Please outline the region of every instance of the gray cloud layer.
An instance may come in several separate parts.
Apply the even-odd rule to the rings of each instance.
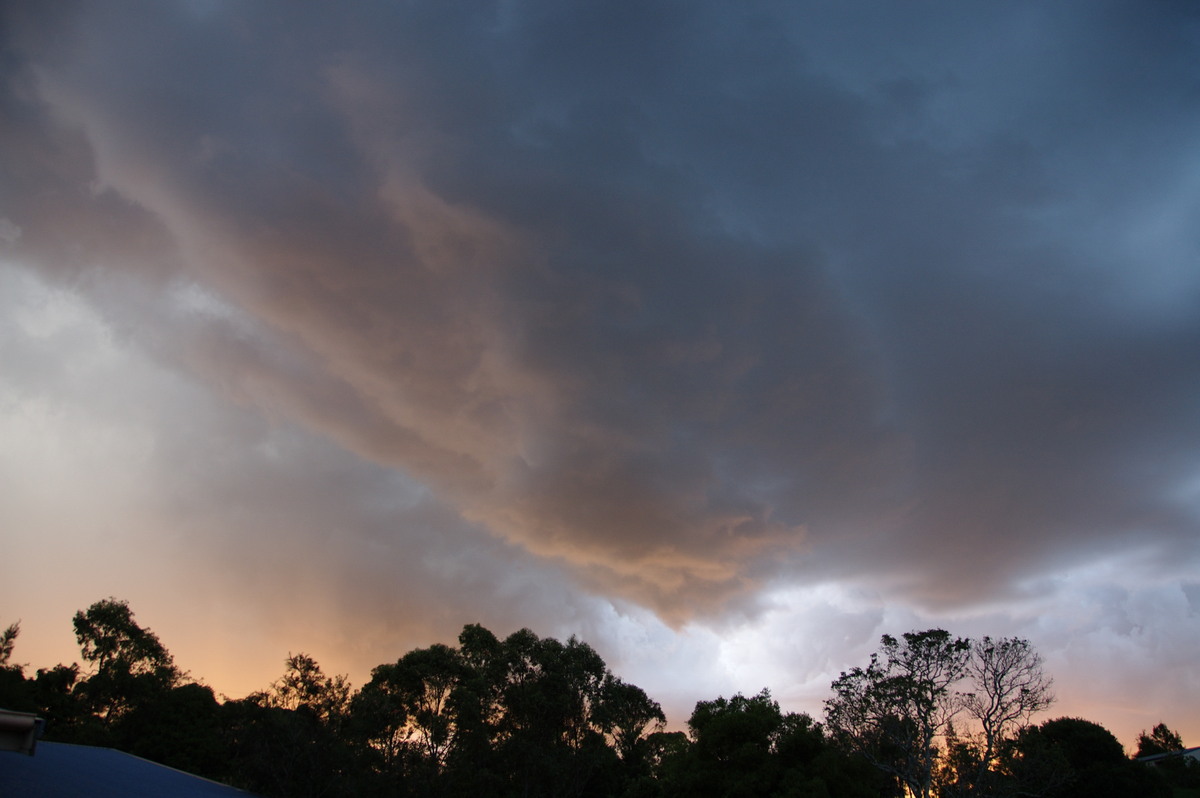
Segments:
[[[1200,465],[1200,225],[1199,14],[1188,4],[1009,3],[1004,6],[531,2],[354,6],[348,9],[202,2],[9,7],[4,22],[0,202],[4,255],[89,298],[123,339],[238,406],[190,434],[176,429],[158,451],[182,517],[244,506],[280,507],[337,537],[335,559],[359,613],[388,589],[373,569],[389,561],[432,595],[456,579],[495,595],[501,573],[555,573],[552,581],[648,607],[673,624],[749,607],[767,584],[857,583],[925,609],[982,605],[1023,596],[1054,571],[1138,549],[1172,575],[1196,568]],[[307,464],[286,479],[240,448],[266,420],[307,430],[279,459]],[[203,541],[231,558],[246,538]],[[252,515],[225,524],[249,536],[259,519]]]

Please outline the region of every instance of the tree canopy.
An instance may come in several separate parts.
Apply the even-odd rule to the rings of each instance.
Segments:
[[[1176,732],[1167,727],[1165,723],[1158,723],[1148,735],[1145,731],[1140,733],[1137,742],[1136,756],[1141,757],[1183,750],[1184,746],[1181,736]]]
[[[824,722],[802,713],[784,712],[769,690],[697,702],[684,731],[668,731],[662,707],[640,688],[614,675],[596,650],[575,636],[563,641],[522,629],[502,638],[478,624],[465,625],[455,645],[436,643],[375,667],[368,682],[355,690],[345,675],[327,674],[311,655],[288,654],[280,677],[266,689],[238,700],[222,699],[181,671],[159,637],[137,622],[127,602],[109,597],[75,614],[73,623],[83,663],[41,668],[30,678],[12,660],[20,625],[13,623],[0,635],[0,702],[45,716],[47,739],[110,746],[270,797],[457,796],[618,798],[776,796],[794,798],[874,798],[1024,795],[1057,798],[1166,795],[1167,782],[1186,787],[1198,773],[1181,768],[1157,774],[1129,760],[1111,733],[1090,721],[1065,717],[1034,727],[1029,719],[1053,700],[1040,658],[1023,639],[963,639],[939,629],[883,637],[867,666],[851,668],[833,683]],[[1139,737],[1139,753],[1182,749],[1180,736],[1161,723]]]

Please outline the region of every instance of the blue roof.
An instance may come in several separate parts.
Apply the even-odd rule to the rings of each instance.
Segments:
[[[39,741],[34,756],[12,753],[0,753],[0,796],[7,798],[77,798],[82,795],[91,798],[253,798],[252,794],[133,756],[114,749]]]

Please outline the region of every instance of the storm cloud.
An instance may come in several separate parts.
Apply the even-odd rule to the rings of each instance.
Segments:
[[[0,256],[6,285],[0,355],[7,471],[17,486],[7,519],[26,541],[3,546],[34,581],[50,580],[51,552],[78,551],[80,575],[96,550],[123,564],[107,579],[76,575],[61,616],[108,593],[163,606],[162,638],[186,617],[256,616],[255,629],[360,671],[475,622],[589,638],[652,692],[666,670],[694,669],[694,690],[757,690],[763,677],[815,710],[831,674],[856,662],[881,634],[939,622],[984,635],[1025,634],[1080,677],[1059,674],[1060,692],[1086,715],[1098,683],[1124,694],[1153,672],[1166,687],[1153,713],[1194,703],[1200,511],[1200,16],[1189,4],[1009,3],[1002,6],[528,2],[368,4],[344,8],[224,2],[8,4],[0,54]],[[153,573],[190,574],[201,604],[187,609]],[[1092,714],[1125,732],[1161,719],[1099,708]],[[0,590],[7,606],[23,607],[16,584]]]

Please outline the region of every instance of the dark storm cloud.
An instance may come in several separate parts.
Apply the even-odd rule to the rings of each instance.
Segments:
[[[929,603],[979,599],[1054,564],[1151,544],[1194,559],[1197,504],[1179,491],[1196,478],[1200,325],[1187,310],[1197,297],[1200,103],[1196,14],[1186,6],[1008,5],[1002,9],[801,7],[529,2],[495,5],[422,4],[328,11],[233,4],[90,5],[9,11],[2,215],[21,229],[16,255],[67,282],[90,274],[95,296],[165,362],[180,362],[236,397],[318,431],[380,465],[399,469],[489,534],[571,568],[591,589],[618,592],[676,619],[716,609],[774,579],[876,579]],[[233,310],[180,323],[155,299],[195,282]],[[108,275],[130,274],[145,293],[115,291]],[[364,528],[345,532],[364,546],[375,535]]]

